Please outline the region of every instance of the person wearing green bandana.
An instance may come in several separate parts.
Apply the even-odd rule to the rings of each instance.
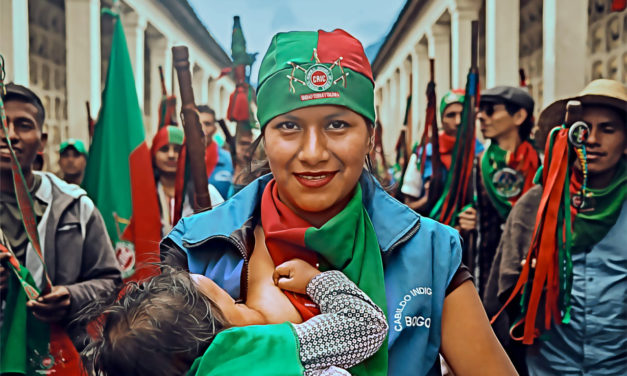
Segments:
[[[75,185],[67,183],[51,173],[32,171],[32,165],[38,151],[43,150],[48,136],[44,131],[45,110],[39,97],[29,88],[14,84],[7,84],[2,96],[8,134],[0,128],[0,245],[3,250],[0,254],[0,368],[0,373],[31,375],[52,372],[63,373],[59,370],[79,360],[70,342],[63,352],[56,346],[55,327],[65,332],[76,348],[84,346],[86,331],[83,323],[73,321],[81,309],[89,302],[107,294],[112,294],[123,280],[101,214],[84,190]],[[27,189],[19,185],[12,169],[20,167]],[[40,245],[41,253],[35,247],[33,239]],[[9,142],[14,151],[17,162],[13,159]],[[30,216],[29,227],[24,224]],[[27,290],[36,293],[27,296]],[[38,294],[37,299],[28,298]],[[31,287],[24,289],[26,283]]]
[[[458,89],[454,89],[445,94],[441,100],[439,109],[441,118],[442,130],[439,134],[439,143],[440,159],[444,170],[442,176],[446,181],[446,174],[450,168],[458,128],[462,121],[462,114],[465,95],[464,90]],[[422,151],[415,144],[403,181],[401,191],[405,196],[405,204],[419,213],[424,214],[426,205],[428,200],[428,195],[431,177],[433,174],[433,169],[431,160],[432,156],[432,144],[430,143],[425,146],[426,159],[425,157],[424,175],[420,175],[420,158]],[[469,230],[474,229],[474,223],[461,220],[459,225],[461,230]],[[477,139],[475,147],[476,155],[484,150],[482,145]]]
[[[585,147],[584,158],[573,158],[566,168],[570,173],[564,181],[557,181],[572,200],[560,198],[547,201],[550,205],[557,202],[560,212],[569,212],[568,217],[548,208],[539,220],[545,223],[556,215],[559,224],[572,227],[564,229],[567,249],[565,267],[549,271],[559,275],[559,280],[568,282],[555,298],[566,303],[560,309],[561,320],[552,323],[550,329],[545,329],[545,316],[538,311],[534,339],[531,345],[522,347],[529,375],[581,374],[590,375],[627,374],[627,319],[625,313],[625,294],[627,287],[627,201],[627,87],[617,81],[602,79],[593,81],[575,97],[555,102],[546,108],[539,117],[540,131],[547,135],[550,128],[563,124],[567,100],[577,100],[583,105],[582,119],[590,130],[580,149]],[[489,278],[484,298],[488,313],[495,314],[514,290],[532,243],[537,214],[541,207],[541,201],[546,195],[544,185],[536,185],[521,198],[509,214]],[[515,298],[494,324],[500,339],[507,341],[509,327],[529,309],[528,303]],[[557,161],[550,152],[558,148],[548,142],[543,171],[552,171]],[[530,262],[537,273],[545,267],[547,259],[536,258]],[[569,139],[568,147],[572,152],[576,148]],[[558,246],[562,239],[559,231],[556,236]],[[543,235],[549,229],[541,226]],[[580,195],[585,184],[585,194]]]
[[[264,145],[271,173],[258,178],[217,208],[182,219],[161,244],[161,257],[165,262],[208,277],[236,299],[246,300],[252,292],[249,259],[254,246],[253,229],[260,227],[273,263],[279,265],[294,258],[302,259],[321,271],[338,270],[354,283],[386,314],[389,328],[387,339],[375,354],[349,370],[352,375],[440,375],[439,353],[443,354],[457,375],[516,373],[491,329],[467,269],[461,265],[461,245],[457,231],[420,215],[389,196],[364,167],[367,155],[374,146],[374,82],[371,69],[360,42],[343,30],[338,29],[331,32],[288,32],[275,35],[261,64],[257,94],[257,116],[262,129],[260,142]],[[292,333],[270,326],[261,337],[244,328],[236,333],[222,332],[218,348],[210,345],[204,357],[220,355],[240,367],[231,371],[242,374],[302,374],[305,370],[299,359],[315,349],[300,342],[297,347]],[[304,322],[316,319],[322,310],[306,295],[283,291]],[[247,359],[246,353],[251,350],[264,353],[263,365]],[[290,345],[288,351],[272,352],[272,345],[277,342]],[[281,369],[264,368],[279,360],[283,365]],[[255,339],[244,346],[232,346],[247,338]]]
[[[87,161],[87,151],[83,142],[78,139],[71,138],[60,143],[59,152],[59,166],[61,170],[63,180],[71,184],[75,184],[80,185],[82,181]]]

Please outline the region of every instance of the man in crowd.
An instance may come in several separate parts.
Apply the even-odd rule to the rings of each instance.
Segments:
[[[80,185],[82,181],[87,161],[87,151],[82,140],[71,138],[60,143],[59,154],[60,152],[59,162],[60,170],[61,168],[62,178],[68,183]]]
[[[51,173],[32,172],[32,166],[38,151],[43,149],[48,135],[43,131],[45,111],[40,98],[27,87],[8,83],[4,97],[8,133],[0,132],[0,244],[8,250],[0,254],[0,294],[3,300],[1,363],[1,372],[12,366],[12,372],[25,372],[33,358],[31,337],[20,331],[25,320],[59,325],[64,328],[76,346],[80,348],[82,344],[84,329],[71,322],[81,308],[91,301],[112,293],[121,281],[121,274],[100,213],[91,200],[81,188],[66,183]],[[48,276],[53,287],[50,291],[45,291],[35,300],[26,301],[26,295],[17,295],[16,289],[22,288],[12,270],[18,269],[17,262],[20,270],[26,270],[39,288],[46,285],[45,281]],[[15,151],[27,188],[15,187],[12,172],[13,159],[9,150],[8,139]],[[23,219],[26,212],[32,212],[38,225],[35,234],[28,234]],[[25,208],[23,202],[19,204],[16,197],[19,192],[32,196],[30,208]],[[15,340],[20,334],[24,336],[23,347],[5,346],[7,340]],[[38,257],[33,241],[40,243],[43,259]],[[10,314],[20,311],[22,315]],[[20,358],[17,354],[27,354]]]
[[[442,129],[439,133],[439,145],[440,159],[444,170],[442,176],[446,181],[446,175],[451,166],[452,154],[455,145],[457,130],[462,121],[462,116],[465,94],[463,90],[455,89],[445,94],[442,98],[440,104],[440,112]],[[426,156],[424,170],[424,176],[420,175],[419,157],[421,150],[414,150],[410,158],[409,163],[403,181],[403,185],[400,190],[405,196],[405,204],[416,211],[425,215],[429,215],[430,208],[426,208],[427,203],[431,177],[433,173],[432,160],[432,146],[430,142],[426,147]],[[460,216],[459,224],[460,230],[471,230],[475,228],[475,222],[466,220]],[[483,152],[483,146],[477,141],[475,147],[475,153]]]
[[[220,147],[214,137],[217,131],[215,111],[206,105],[198,105],[199,117],[205,138],[205,143],[206,147],[205,158],[209,183],[217,189],[222,197],[227,198],[233,179],[233,167],[232,158],[230,152]]]
[[[560,280],[558,296],[544,295],[539,312],[543,312],[545,303],[557,305],[561,320],[554,318],[550,330],[545,331],[545,315],[532,312],[528,298],[523,303],[524,314],[531,312],[536,318],[536,325],[528,332],[534,334],[531,346],[526,347],[526,365],[530,375],[581,374],[627,374],[627,321],[625,317],[624,298],[627,287],[627,232],[627,211],[625,203],[627,176],[627,88],[619,82],[610,80],[597,80],[590,83],[575,99],[581,103],[583,110],[582,119],[588,128],[579,141],[565,130],[560,135],[569,141],[561,147],[579,155],[566,168],[570,173],[565,180],[555,182],[551,187],[561,188],[572,197],[567,201],[559,189],[555,195],[546,187],[552,184],[548,178],[528,191],[512,209],[504,228],[483,298],[489,315],[495,314],[513,292],[525,264],[536,272],[529,274],[527,286],[536,285],[534,280],[545,269]],[[521,318],[520,296],[517,296],[495,323],[495,330],[502,341],[507,340],[509,327]],[[540,130],[547,135],[549,128],[563,124],[567,100],[560,100],[547,107],[540,116]],[[557,142],[550,142],[543,168],[546,174],[559,163],[560,148]],[[541,249],[542,256],[533,258],[527,263],[527,252],[540,250],[534,243],[534,230],[537,226],[541,229],[539,241],[553,239],[555,246]],[[559,236],[561,227],[570,235],[565,238]],[[540,207],[541,198],[547,200],[550,206]],[[539,223],[535,219],[540,209],[542,214]],[[560,260],[564,263],[546,264],[547,260],[551,262]],[[536,293],[531,289],[526,292],[527,296]],[[528,316],[523,325],[530,325]],[[551,284],[544,291],[553,289]]]
[[[480,292],[484,290],[489,272],[502,232],[502,227],[512,207],[521,196],[533,186],[533,179],[540,163],[537,152],[528,140],[533,126],[533,117],[534,101],[526,91],[518,87],[501,86],[482,91],[477,118],[477,124],[484,138],[490,141],[486,151],[480,155],[477,163],[479,172],[477,180],[480,240],[478,248],[478,263],[479,267],[478,284]],[[471,208],[460,214],[460,220],[476,221],[477,211]]]

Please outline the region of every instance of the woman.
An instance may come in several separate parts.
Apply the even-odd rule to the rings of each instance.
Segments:
[[[300,258],[324,270],[339,269],[387,313],[389,328],[388,341],[374,356],[349,371],[354,375],[406,375],[439,374],[438,352],[442,352],[456,374],[516,374],[491,329],[468,272],[460,266],[461,250],[457,232],[421,216],[388,195],[363,168],[366,158],[374,143],[374,85],[370,66],[359,41],[340,29],[330,32],[291,32],[276,34],[261,65],[258,92],[258,116],[267,157],[272,174],[261,177],[216,209],[181,220],[162,242],[162,257],[166,262],[184,266],[213,280],[235,298],[246,299],[249,273],[248,258],[254,246],[253,230],[257,225],[263,228],[270,254],[276,266],[292,258]],[[317,315],[317,307],[303,295],[285,292],[304,320]]]

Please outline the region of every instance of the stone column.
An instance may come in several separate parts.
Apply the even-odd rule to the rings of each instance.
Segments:
[[[486,88],[502,85],[519,86],[519,48],[520,0],[486,0],[486,30],[485,34],[486,42]],[[585,31],[587,28],[580,25]],[[587,6],[582,9],[586,10]]]
[[[171,45],[165,37],[156,37],[148,39],[148,41],[151,65],[150,70],[151,92],[150,99],[151,103],[150,108],[150,117],[147,136],[149,140],[156,133],[158,125],[159,107],[162,97],[162,91],[158,66],[162,66],[164,75],[164,81],[168,95],[172,95],[172,64]]]
[[[88,141],[88,130],[86,124],[86,115],[85,102],[90,101],[91,117],[96,118],[101,105],[101,81],[100,0],[66,0],[65,4],[66,26],[66,46],[67,72],[66,76],[68,123],[70,134],[85,141]]]
[[[5,59],[5,69],[6,73],[5,82],[12,82],[23,85],[29,85],[30,80],[29,71],[29,40],[28,1],[20,0],[0,0],[0,41],[0,51],[3,55]]]
[[[417,107],[417,122],[418,126],[415,135],[415,139],[419,141],[425,127],[425,116],[427,104],[426,99],[426,91],[430,76],[428,49],[425,44],[420,43],[415,46],[415,50],[417,75],[416,83],[417,87],[416,96],[418,104]]]
[[[465,88],[466,79],[471,63],[471,53],[472,33],[471,22],[478,19],[478,5],[470,2],[462,3],[460,1],[455,4],[455,8],[451,10],[451,58],[452,64],[451,68],[452,88]]]
[[[419,87],[419,64],[418,57],[415,49],[411,51],[411,67],[412,77],[411,84],[412,100],[411,107],[412,117],[412,121],[410,125],[412,132],[412,141],[416,141],[418,138],[418,132],[420,118],[419,105],[420,99],[425,96],[420,93],[425,91]]]
[[[122,16],[122,20],[131,61],[133,69],[139,104],[143,111],[144,103],[144,55],[145,31],[147,26],[147,22],[146,18],[139,14],[132,11]]]
[[[198,86],[199,92],[194,94],[199,96],[196,100],[198,104],[208,104],[209,98],[209,91],[208,74],[205,70],[201,68],[197,73],[199,75],[198,80]]]
[[[587,0],[544,0],[543,13],[543,102],[542,107],[549,105],[555,100],[574,95],[584,88],[587,56],[587,28],[580,25],[588,25]]]
[[[450,74],[451,59],[450,48],[450,29],[448,26],[436,24],[432,26],[427,36],[428,40],[429,57],[435,59],[436,101],[439,107],[439,100],[445,93],[449,91],[451,87]]]

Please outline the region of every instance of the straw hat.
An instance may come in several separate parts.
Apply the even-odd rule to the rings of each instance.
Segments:
[[[598,79],[591,82],[576,96],[569,98],[559,100],[546,107],[540,114],[537,122],[538,130],[536,134],[536,145],[539,147],[544,147],[547,136],[551,129],[562,124],[564,120],[566,105],[569,100],[577,100],[581,102],[584,107],[596,105],[614,108],[624,113],[627,113],[627,87],[618,81],[607,79]],[[625,122],[627,125],[627,118]]]

